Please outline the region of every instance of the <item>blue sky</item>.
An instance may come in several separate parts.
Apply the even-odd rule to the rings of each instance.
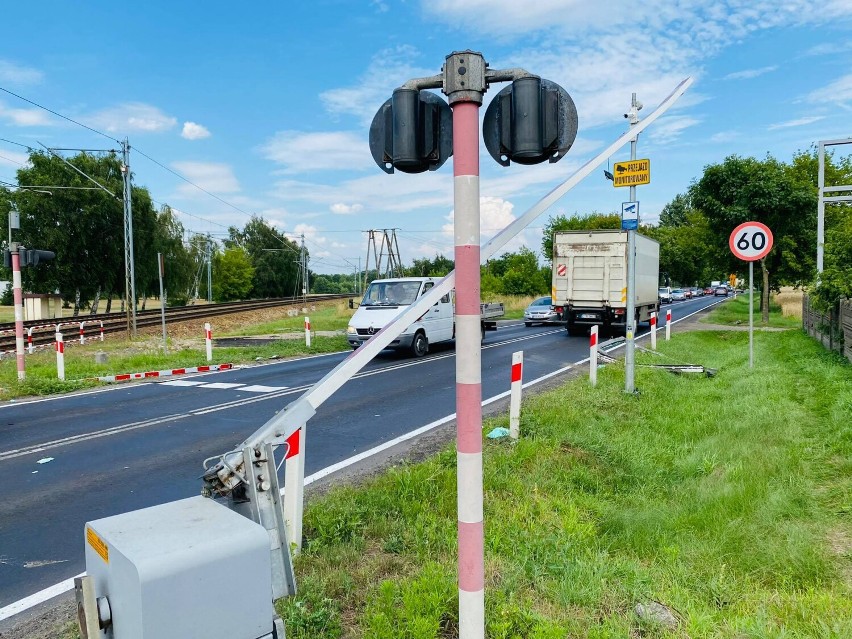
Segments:
[[[484,238],[501,229],[626,129],[624,117],[633,91],[650,111],[684,76],[693,75],[697,82],[671,111],[639,138],[638,156],[651,158],[652,183],[637,190],[643,220],[654,221],[662,207],[702,174],[703,167],[733,154],[762,157],[769,153],[782,160],[820,140],[852,136],[852,0],[809,2],[650,0],[644,2],[560,0],[315,0],[309,2],[202,3],[153,0],[138,4],[40,2],[38,19],[26,2],[4,7],[4,45],[0,52],[0,87],[122,140],[222,199],[222,203],[135,152],[130,157],[135,183],[149,188],[156,202],[172,204],[187,229],[223,237],[229,225],[242,226],[253,212],[289,234],[305,233],[314,272],[345,272],[366,255],[366,228],[396,228],[403,260],[452,252],[452,161],[434,173],[385,175],[372,161],[367,141],[369,123],[379,106],[407,79],[437,74],[447,53],[465,49],[481,51],[492,68],[521,67],[562,85],[573,97],[579,113],[579,134],[572,150],[559,164],[502,168],[482,148],[482,225]],[[0,141],[0,180],[12,180],[29,146],[114,148],[116,143],[0,91],[0,137],[18,144]],[[619,211],[628,189],[614,189],[598,170],[551,209],[550,214]],[[524,244],[538,251],[547,213],[508,248]],[[629,159],[629,144],[611,160]],[[486,102],[500,89],[489,90]]]

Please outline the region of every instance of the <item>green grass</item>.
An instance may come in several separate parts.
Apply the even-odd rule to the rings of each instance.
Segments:
[[[738,324],[747,326],[749,313],[748,292],[730,299],[713,309],[710,313],[703,317],[701,321],[705,323],[728,325]],[[800,328],[802,324],[799,318],[783,316],[781,306],[775,302],[774,295],[770,296],[769,323],[765,326],[783,328]],[[759,293],[755,292],[753,304],[753,320],[755,326],[764,326],[760,309],[760,298]]]
[[[719,370],[715,378],[678,376],[645,368],[636,369],[637,397],[623,394],[623,370],[616,364],[600,371],[598,388],[592,389],[583,378],[524,402],[520,442],[484,440],[487,633],[490,638],[530,637],[837,638],[852,636],[852,428],[852,368],[797,331],[756,334],[756,368],[748,370],[747,334],[704,332],[680,334],[660,346],[668,361],[693,361]],[[339,487],[308,505],[305,521],[306,546],[296,565],[299,596],[277,603],[291,638],[350,637],[426,639],[457,636],[455,453],[449,448],[424,463],[399,465],[362,487]],[[636,602],[660,601],[678,612],[683,621],[674,632],[641,624],[633,613]],[[487,421],[484,430],[507,425],[506,417]]]
[[[334,303],[325,302],[314,310],[308,312],[311,324],[311,329],[315,331],[331,331],[336,330],[345,331],[354,310],[348,308],[348,300],[341,300]],[[273,321],[245,326],[238,331],[227,333],[227,335],[241,336],[252,335],[268,335],[304,331],[304,315],[300,315]]]

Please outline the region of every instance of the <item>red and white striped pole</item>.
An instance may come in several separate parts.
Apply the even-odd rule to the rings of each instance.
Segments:
[[[470,75],[470,92],[445,82],[453,117],[454,219],[454,252],[456,272],[456,395],[457,417],[457,485],[458,541],[459,639],[482,639],[484,635],[484,535],[483,512],[481,346],[480,303],[480,198],[479,175],[479,102],[471,101],[477,97],[481,103],[482,95],[475,91],[476,78]],[[456,53],[449,55],[444,68],[445,77],[450,66],[461,68],[471,53]]]
[[[103,342],[104,340],[104,328],[103,321],[100,321],[100,341]]]
[[[650,329],[651,349],[656,351],[657,345],[657,313],[652,311],[650,318]]]
[[[27,342],[28,354],[33,354],[34,350],[32,334],[34,327],[29,327],[27,331]]]
[[[23,324],[23,302],[19,249],[17,244],[13,243],[11,247],[12,249],[11,256],[13,275],[13,293],[15,325],[17,372],[18,380],[25,380],[25,366]]]
[[[671,316],[671,309],[667,309],[666,314],[665,338],[666,342],[670,340],[672,319]]]
[[[599,327],[596,325],[591,327],[590,336],[589,379],[591,386],[596,386],[597,379],[598,357],[598,341]]]
[[[81,322],[80,321],[79,330],[79,340],[81,345],[85,345],[85,338],[84,329],[85,321]]]
[[[205,331],[206,353],[206,357],[208,362],[213,360],[212,353],[212,332],[210,323],[205,323],[204,326]]]
[[[283,503],[284,514],[289,543],[294,544],[297,550],[301,550],[302,540],[304,497],[305,445],[305,437],[306,425],[303,425],[287,439],[288,448],[285,457],[285,487]]]
[[[65,346],[62,333],[57,331],[55,334],[55,346],[57,362],[57,374],[59,380],[65,380],[65,367],[64,356]]]
[[[306,347],[311,347],[311,333],[310,320],[308,316],[305,316],[304,322],[305,328],[305,339]]]
[[[510,438],[517,440],[519,437],[520,407],[521,403],[522,393],[523,359],[523,351],[519,351],[512,354],[511,380],[510,401]]]

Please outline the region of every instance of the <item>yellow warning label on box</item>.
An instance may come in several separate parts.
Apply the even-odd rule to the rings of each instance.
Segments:
[[[106,563],[109,563],[109,551],[108,547],[92,529],[87,527],[86,530],[86,539],[89,544]]]
[[[637,186],[650,183],[650,159],[638,159],[628,161],[615,163],[613,167],[613,187]]]

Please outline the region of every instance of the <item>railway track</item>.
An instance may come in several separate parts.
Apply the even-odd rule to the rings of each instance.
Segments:
[[[125,332],[127,327],[126,313],[110,313],[108,314],[80,315],[76,318],[58,318],[54,320],[33,320],[24,322],[24,333],[25,349],[28,342],[29,329],[32,329],[32,343],[34,348],[54,344],[57,324],[66,336],[65,341],[70,342],[79,337],[79,326],[83,321],[86,336],[88,340],[99,338],[102,324],[103,334]],[[303,297],[289,297],[180,307],[171,307],[166,309],[166,322],[171,324],[223,315],[283,306],[297,305],[303,302]],[[15,352],[15,322],[0,323],[0,353]],[[160,325],[161,321],[160,309],[137,311],[137,329]],[[307,303],[347,298],[352,296],[345,294],[324,294],[309,296]]]

